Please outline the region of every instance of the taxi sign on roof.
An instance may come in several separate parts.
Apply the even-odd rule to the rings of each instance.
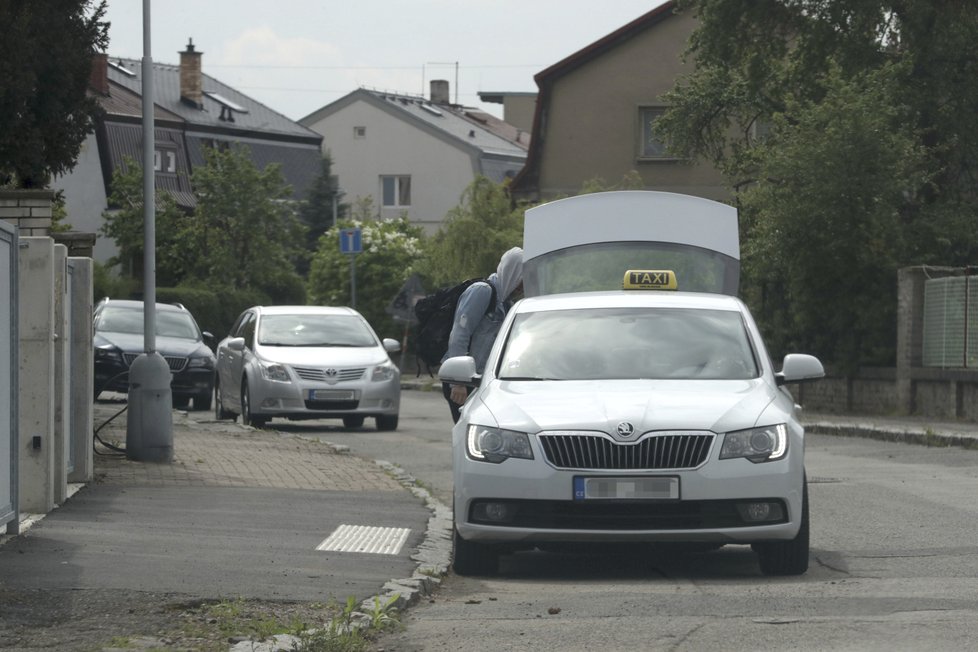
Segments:
[[[678,286],[675,274],[672,270],[627,270],[624,276],[623,285],[623,289],[630,290],[677,290]]]

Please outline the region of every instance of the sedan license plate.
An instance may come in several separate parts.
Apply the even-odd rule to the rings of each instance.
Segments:
[[[679,500],[679,478],[672,476],[646,477],[592,477],[574,476],[574,500],[611,500],[620,499],[646,500],[650,499],[669,500]]]
[[[341,400],[352,400],[355,398],[355,394],[353,390],[332,390],[314,389],[309,391],[308,400],[330,400],[334,401]]]

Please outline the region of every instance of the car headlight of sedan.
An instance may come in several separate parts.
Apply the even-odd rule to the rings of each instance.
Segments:
[[[720,459],[745,458],[755,463],[778,460],[784,458],[788,449],[787,427],[784,423],[774,425],[731,432],[725,434],[720,453]]]
[[[114,346],[95,347],[94,352],[94,359],[100,361],[114,361],[121,362],[123,358],[121,351]]]
[[[215,360],[213,356],[200,356],[196,357],[190,357],[187,365],[191,368],[196,368],[213,369],[215,366]]]
[[[262,375],[265,379],[272,381],[288,383],[291,382],[287,369],[284,365],[276,363],[267,363],[263,362],[259,364]]]
[[[394,366],[390,362],[374,367],[371,378],[372,381],[386,381],[392,379],[394,375]]]
[[[533,459],[533,455],[527,434],[498,428],[473,424],[468,427],[466,448],[468,456],[474,460],[496,463],[512,458]]]

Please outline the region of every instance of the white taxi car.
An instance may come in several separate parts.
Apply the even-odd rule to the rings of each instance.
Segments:
[[[681,291],[684,279],[669,269],[624,270],[617,278],[618,290],[548,293],[547,288],[563,282],[545,264],[528,267],[534,296],[523,299],[508,313],[482,376],[477,375],[472,357],[446,359],[438,372],[442,380],[475,386],[453,431],[454,507],[454,570],[462,575],[496,573],[501,553],[578,542],[694,542],[698,545],[749,544],[756,551],[763,574],[784,575],[805,573],[809,560],[809,520],[804,457],[804,432],[786,384],[817,379],[824,374],[820,361],[807,354],[788,354],[776,370],[748,308],[736,297],[720,292]],[[721,267],[711,283],[730,288],[729,277]],[[562,265],[575,254],[561,246]],[[679,243],[672,241],[665,247],[675,254]],[[615,248],[629,250],[635,240]]]

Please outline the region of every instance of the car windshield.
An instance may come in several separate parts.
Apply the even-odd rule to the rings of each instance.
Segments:
[[[377,344],[375,337],[365,322],[355,315],[290,314],[288,315],[266,315],[262,317],[259,328],[258,343],[265,346],[320,347],[371,347]]]
[[[101,310],[95,326],[96,332],[104,332],[134,334],[144,334],[144,312],[142,307],[119,307],[107,306]],[[158,310],[155,314],[157,336],[172,337],[197,341],[203,339],[198,328],[189,313],[173,311],[162,311]]]
[[[498,375],[500,379],[517,380],[652,379],[746,379],[758,376],[758,368],[748,334],[740,314],[733,311],[663,308],[607,308],[532,312],[517,315],[507,337]]]

